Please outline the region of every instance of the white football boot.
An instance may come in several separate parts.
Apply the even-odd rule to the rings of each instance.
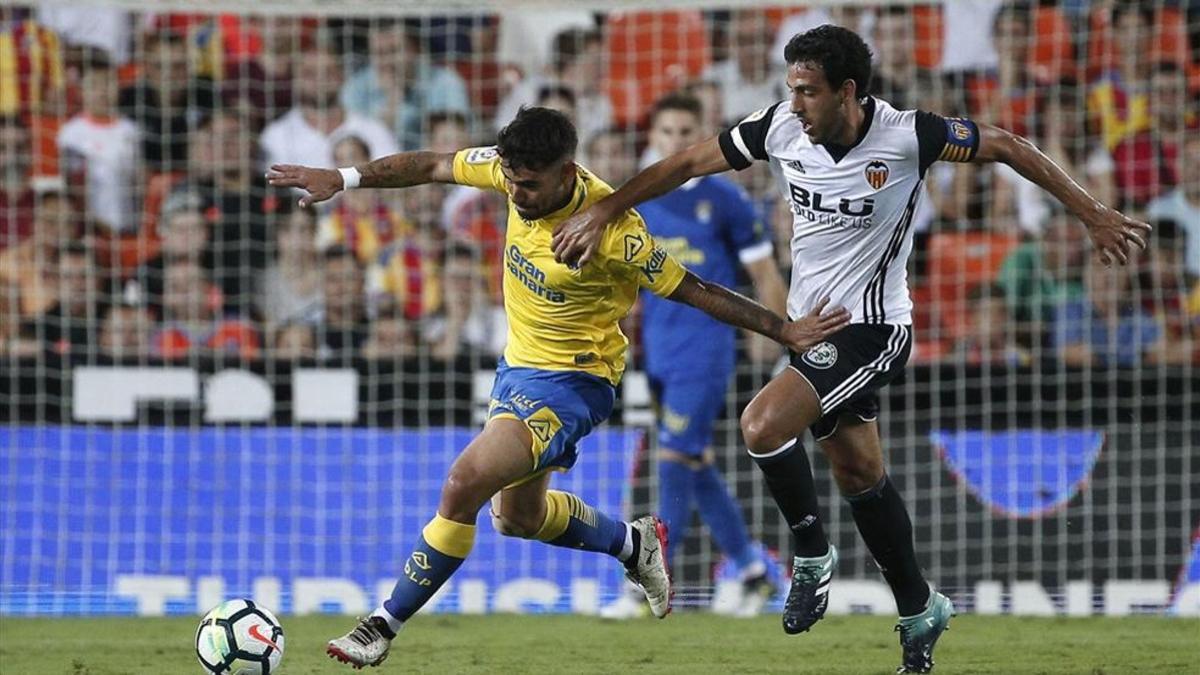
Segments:
[[[351,631],[345,635],[328,642],[326,652],[330,657],[359,669],[365,666],[378,666],[387,658],[394,635],[383,618],[375,616],[359,618],[359,624]]]
[[[665,563],[668,540],[667,525],[654,516],[644,516],[629,524],[639,533],[640,541],[639,550],[635,551],[636,560],[625,565],[626,577],[643,591],[652,613],[657,618],[663,618],[671,611],[672,591],[670,577]]]

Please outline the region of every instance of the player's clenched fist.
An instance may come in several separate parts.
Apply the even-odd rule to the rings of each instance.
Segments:
[[[794,352],[803,352],[821,342],[850,323],[851,315],[846,308],[840,307],[827,313],[822,313],[831,300],[826,296],[808,314],[801,318],[787,323],[783,328],[780,341]]]
[[[269,184],[276,187],[291,187],[303,189],[309,193],[300,199],[300,206],[304,207],[330,199],[344,187],[342,174],[334,169],[324,169],[284,164],[271,165],[266,175]]]

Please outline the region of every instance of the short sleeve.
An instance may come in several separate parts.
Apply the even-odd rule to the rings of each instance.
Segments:
[[[455,183],[472,187],[505,192],[503,174],[500,168],[500,158],[494,146],[463,149],[455,154],[453,162],[453,174]]]
[[[977,124],[968,118],[954,117],[947,118],[936,114],[923,111],[916,111],[916,131],[918,138],[921,176],[935,161],[968,162],[975,158],[979,145],[979,132]]]
[[[766,148],[766,138],[777,109],[781,102],[752,113],[734,126],[722,132],[718,138],[719,145],[725,158],[734,169],[741,170],[748,168],[754,160],[764,161],[768,159]]]
[[[648,231],[641,217],[634,212],[628,212],[623,218],[607,230],[600,252],[606,264],[612,269],[636,274],[639,285],[664,298],[674,292],[686,274],[686,269],[656,243]]]

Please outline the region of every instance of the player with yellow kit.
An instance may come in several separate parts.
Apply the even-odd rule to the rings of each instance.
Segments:
[[[823,313],[824,304],[796,321],[787,320],[739,294],[695,277],[655,244],[638,213],[629,210],[607,232],[596,256],[586,265],[575,269],[555,262],[550,240],[557,224],[612,192],[610,186],[573,161],[578,137],[568,117],[548,108],[525,108],[498,135],[496,146],[465,149],[456,153],[410,152],[388,156],[354,168],[324,169],[286,165],[273,166],[266,176],[272,185],[307,190],[302,205],[329,199],[340,190],[358,187],[405,187],[432,182],[453,183],[504,192],[509,200],[503,276],[504,303],[509,325],[506,350],[498,366],[486,426],[456,459],[444,483],[438,509],[417,540],[389,599],[347,634],[328,643],[330,656],[359,667],[383,662],[399,629],[461,565],[474,544],[476,514],[490,501],[494,526],[501,534],[539,540],[559,547],[607,553],[622,562],[629,578],[644,591],[653,613],[661,619],[670,611],[671,587],[664,561],[667,528],[653,515],[624,523],[592,508],[575,495],[548,489],[552,471],[565,471],[575,463],[577,442],[610,415],[624,367],[627,340],[618,327],[641,289],[699,308],[722,321],[763,334],[800,353],[846,325],[850,317],[843,308]]]

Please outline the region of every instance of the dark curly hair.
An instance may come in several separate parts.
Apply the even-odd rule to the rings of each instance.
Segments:
[[[514,119],[499,132],[497,139],[497,153],[512,169],[542,170],[559,161],[574,157],[578,142],[576,129],[568,117],[559,111],[542,107],[522,107]]]
[[[858,33],[842,27],[826,24],[792,37],[786,45],[784,55],[787,64],[812,63],[820,66],[832,88],[837,89],[847,80],[854,80],[858,97],[867,96],[871,79],[871,51]]]

